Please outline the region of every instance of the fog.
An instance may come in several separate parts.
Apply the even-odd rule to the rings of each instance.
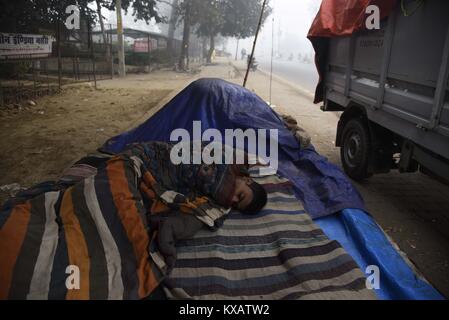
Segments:
[[[270,0],[269,4],[272,9],[272,13],[265,22],[261,30],[255,52],[256,59],[259,63],[259,68],[268,72],[273,68],[273,73],[302,87],[312,93],[315,89],[318,77],[313,61],[314,51],[307,37],[308,32],[321,4],[321,0]],[[252,48],[254,37],[239,40],[232,38],[225,41],[219,41],[216,49],[228,51],[234,57],[241,59],[242,48],[249,54]],[[160,33],[167,33],[167,25],[153,23],[147,24],[143,21],[135,21],[131,11],[123,15],[124,27]],[[106,23],[116,25],[116,13],[105,10],[102,12],[106,18]],[[166,17],[170,16],[171,7],[159,1],[158,6],[160,14]],[[175,38],[182,40],[182,23],[179,23]]]
[[[262,29],[257,46],[256,56],[260,59],[267,59],[271,57],[272,48],[276,56],[282,54],[283,58],[288,58],[292,53],[296,59],[299,52],[303,55],[312,53],[312,48],[306,37],[311,24],[319,8],[321,0],[270,0],[269,4],[273,10],[273,14],[267,19]],[[126,14],[124,13],[123,21],[125,27],[156,32],[162,32],[163,26],[155,24],[153,20],[149,25],[142,21],[134,21],[131,10]],[[239,41],[239,55],[243,47],[249,53],[252,47],[254,38],[244,39]],[[107,22],[115,27],[116,23],[116,14],[106,10],[102,10]],[[225,50],[235,55],[237,43],[237,39],[230,39],[226,44]],[[159,3],[158,6],[162,14],[166,16],[170,15],[170,8],[163,3]],[[92,5],[92,9],[96,9],[96,5]]]
[[[314,62],[314,51],[310,42],[307,38],[308,32],[321,4],[321,0],[270,0],[269,4],[272,9],[272,13],[265,22],[261,30],[256,47],[255,56],[261,70],[268,72],[272,71],[274,75],[278,76],[307,91],[313,95],[319,78]],[[250,55],[254,40],[254,37],[246,39],[229,39],[218,46],[217,49],[226,51],[231,54],[233,58],[242,59],[242,48]]]
[[[310,42],[307,38],[308,32],[321,4],[321,0],[271,0],[269,5],[273,8],[273,13],[266,21],[260,33],[255,53],[255,57],[259,64],[259,69],[270,73],[272,68],[273,74],[281,77],[299,87],[313,93],[319,78],[314,62],[314,51]],[[233,39],[228,41],[226,50],[234,56],[237,55],[238,60],[242,58],[241,53],[244,48],[249,55],[253,46],[254,38],[240,40]]]
[[[318,11],[320,6],[321,0],[271,0],[269,5],[273,8],[273,13],[266,21],[260,34],[256,49],[256,57],[259,59],[267,59],[271,58],[272,48],[275,56],[282,55],[282,59],[287,59],[292,53],[297,59],[298,53],[305,54],[312,54],[313,50],[307,38],[307,34],[312,22]],[[254,38],[239,41],[239,54],[244,47],[247,52],[251,50]],[[229,43],[228,49],[235,54],[237,41],[234,40]]]

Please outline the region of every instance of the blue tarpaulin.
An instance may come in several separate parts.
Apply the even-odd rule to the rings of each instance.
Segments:
[[[385,299],[437,299],[441,297],[436,290],[423,281],[417,278],[412,270],[397,252],[371,217],[365,213],[363,201],[359,193],[340,169],[318,154],[313,148],[301,149],[298,142],[275,112],[258,96],[242,87],[219,79],[201,79],[188,86],[150,119],[135,129],[108,140],[100,150],[111,153],[118,153],[124,150],[127,144],[152,141],[162,141],[169,142],[171,133],[176,129],[185,129],[193,136],[193,121],[201,121],[201,130],[218,129],[224,138],[226,129],[278,129],[279,159],[278,173],[294,182],[296,195],[312,218],[316,219],[323,230],[331,239],[339,241],[364,271],[368,265],[378,265],[380,270],[381,289],[376,291],[379,297]]]
[[[330,216],[317,219],[315,221],[322,229],[330,239],[337,240],[343,247],[353,258],[362,270],[369,276],[373,275],[372,270],[368,269],[369,266],[375,266],[379,268],[379,288],[374,290],[378,297],[385,300],[440,300],[444,298],[441,294],[425,281],[416,275],[412,268],[407,264],[400,254],[385,235],[383,231],[369,214],[357,209],[347,209]]]
[[[278,129],[279,156],[279,173],[292,180],[296,187],[297,196],[301,199],[308,213],[314,218],[328,215],[347,208],[353,208],[364,209],[363,201],[357,190],[353,186],[339,168],[329,162],[312,148],[301,150],[298,141],[284,125],[275,112],[257,95],[237,85],[218,79],[203,79],[195,82],[186,88],[162,109],[147,121],[137,128],[107,141],[102,150],[111,153],[120,153],[129,143],[152,141],[170,141],[170,135],[176,129],[181,128],[186,129],[193,138],[193,121],[201,121],[202,131],[212,128],[218,129],[224,137],[226,129]]]

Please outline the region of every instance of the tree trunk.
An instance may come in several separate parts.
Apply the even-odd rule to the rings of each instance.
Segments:
[[[125,59],[124,48],[124,39],[123,32],[122,15],[121,0],[116,0],[117,25],[118,48],[119,68],[119,76],[121,77],[125,77],[126,75]]]
[[[212,60],[215,49],[215,36],[210,36],[210,43],[209,52],[207,60],[208,63],[212,63]]]
[[[191,16],[191,1],[189,0],[185,0],[185,4],[186,6],[185,10],[184,23],[183,38],[180,59],[179,64],[179,68],[182,70],[188,70],[189,66],[189,48],[190,38]]]
[[[168,48],[169,52],[173,52],[174,48],[174,37],[176,29],[176,23],[178,18],[177,13],[177,9],[179,4],[179,0],[173,0],[169,23],[167,50]]]
[[[106,53],[106,57],[108,64],[112,60],[110,47],[108,42],[105,30],[104,23],[101,11],[101,5],[99,0],[96,0],[97,10],[97,12],[99,19],[103,41],[104,44],[106,49],[105,51]]]
[[[207,37],[203,37],[201,38],[202,44],[202,62],[207,61],[207,59],[209,52],[207,45]]]

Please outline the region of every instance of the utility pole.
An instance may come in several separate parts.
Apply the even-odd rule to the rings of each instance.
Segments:
[[[121,0],[116,0],[117,23],[117,28],[118,46],[119,74],[120,77],[125,77],[126,75],[125,63],[124,44],[123,30],[122,15]]]

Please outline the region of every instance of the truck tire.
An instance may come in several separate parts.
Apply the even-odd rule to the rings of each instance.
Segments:
[[[369,171],[369,164],[372,151],[372,147],[368,125],[360,118],[354,118],[345,123],[342,133],[342,145],[340,150],[341,160],[344,170],[349,177],[357,181],[362,181],[373,175]]]

